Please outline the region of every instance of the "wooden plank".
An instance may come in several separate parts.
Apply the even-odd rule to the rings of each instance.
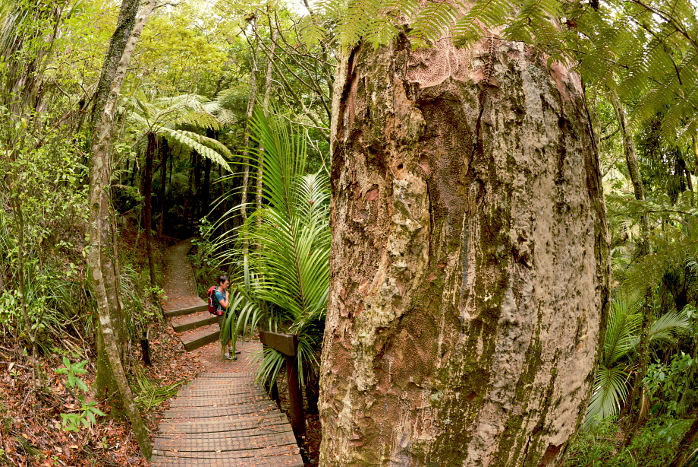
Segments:
[[[297,336],[295,335],[277,333],[260,331],[260,341],[264,344],[288,356],[295,356],[297,347]]]

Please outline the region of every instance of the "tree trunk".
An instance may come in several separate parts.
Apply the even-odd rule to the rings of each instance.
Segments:
[[[154,156],[157,149],[157,137],[155,133],[150,132],[147,136],[148,141],[147,145],[143,186],[144,206],[144,225],[146,244],[146,252],[148,260],[150,283],[151,287],[157,285],[155,270],[155,262],[152,245],[153,241],[152,228],[152,194],[153,164]],[[154,304],[163,312],[154,293],[152,299]]]
[[[167,165],[169,153],[169,145],[166,139],[162,138],[160,147],[161,159],[161,174],[160,193],[159,206],[160,216],[158,230],[158,236],[161,240],[161,245],[165,245],[162,242],[162,238],[164,233],[165,213],[167,174]]]
[[[625,410],[632,411],[635,406],[635,400],[642,397],[642,382],[648,369],[650,357],[650,347],[649,342],[651,325],[653,318],[653,299],[652,288],[648,287],[645,291],[642,313],[641,334],[638,350],[640,357],[629,399]],[[640,169],[636,154],[632,132],[629,130],[624,107],[617,95],[615,89],[609,89],[610,100],[619,123],[627,166],[633,188],[635,199],[641,201],[645,201],[645,191]],[[651,252],[649,214],[643,214],[640,220],[641,232],[641,239],[638,250],[638,257],[645,256]],[[638,408],[633,415],[633,421],[635,425],[635,429],[629,431],[625,444],[629,444],[642,417],[642,411]],[[640,408],[644,404],[640,401]]]
[[[202,188],[201,196],[203,208],[201,216],[208,216],[211,208],[211,194],[210,190],[211,180],[211,173],[212,161],[207,158],[203,160],[204,168]]]
[[[247,210],[246,205],[248,196],[250,165],[249,146],[250,142],[249,137],[249,123],[253,115],[257,97],[257,84],[256,80],[257,68],[257,60],[258,36],[255,36],[255,45],[252,51],[252,68],[250,74],[250,89],[248,97],[244,130],[244,136],[243,147],[246,157],[244,163],[241,199],[241,212],[243,223],[247,218]],[[249,247],[249,241],[246,235],[243,241],[243,254],[246,255]]]
[[[322,466],[545,466],[561,460],[569,437],[583,420],[606,316],[609,273],[607,224],[597,156],[580,79],[559,62],[546,67],[546,57],[520,43],[488,39],[465,51],[442,39],[434,49],[414,51],[404,35],[389,47],[356,46],[342,61],[336,75],[332,129],[332,225],[331,283],[321,371]]]
[[[116,257],[109,191],[111,174],[110,142],[116,103],[136,43],[148,16],[154,7],[155,0],[147,0],[144,4],[140,17],[136,18],[138,0],[124,0],[119,17],[119,24],[108,53],[100,82],[111,72],[110,63],[117,62],[118,66],[114,69],[108,82],[102,89],[107,95],[104,99],[99,113],[95,114],[89,194],[90,216],[87,229],[88,245],[87,261],[90,268],[99,317],[99,330],[105,354],[97,358],[108,360],[108,367],[119,389],[120,399],[134,431],[142,453],[146,459],[150,458],[151,448],[147,430],[138,410],[123,367],[118,342],[118,331],[113,318],[119,316],[120,306],[118,284],[118,273],[115,269]],[[124,27],[131,32],[115,42],[114,38]],[[102,102],[99,95],[96,102]]]
[[[194,228],[194,235],[198,234],[198,224],[202,211],[202,201],[201,197],[202,189],[202,161],[203,157],[198,154],[199,153],[194,152],[194,165],[193,169],[194,189],[194,208],[193,210],[194,218],[192,219]]]
[[[190,226],[190,217],[193,217],[192,211],[194,205],[193,178],[195,162],[196,153],[193,149],[190,153],[189,169],[187,187],[187,194],[183,203],[183,210],[182,219],[185,232],[189,235],[192,232],[189,232]]]

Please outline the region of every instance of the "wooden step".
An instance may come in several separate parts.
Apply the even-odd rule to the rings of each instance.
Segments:
[[[203,311],[207,311],[207,304],[201,300],[202,303],[197,305],[192,306],[173,310],[169,310],[164,312],[166,318],[171,318],[175,317],[189,314]]]
[[[220,330],[218,324],[209,324],[209,325],[188,331],[181,335],[180,338],[186,350],[191,351],[204,346],[219,339]]]
[[[219,317],[211,314],[204,310],[204,312],[198,312],[180,316],[171,319],[172,326],[175,332],[182,333],[194,329],[212,324],[218,323]]]

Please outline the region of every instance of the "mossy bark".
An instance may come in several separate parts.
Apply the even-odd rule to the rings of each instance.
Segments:
[[[390,47],[357,46],[341,61],[336,78],[332,131],[332,244],[330,299],[322,358],[320,410],[323,429],[322,466],[535,466],[551,464],[563,457],[567,440],[583,419],[607,307],[609,274],[607,225],[596,150],[579,78],[559,62],[547,66],[547,58],[524,45],[490,37],[469,49],[457,49],[446,39],[432,49],[415,51],[403,36]]]
[[[102,92],[108,91],[106,96],[95,96],[101,108],[95,116],[89,192],[90,217],[87,230],[88,262],[96,300],[99,323],[98,383],[106,381],[115,383],[118,389],[122,406],[131,424],[144,457],[149,460],[152,450],[147,429],[136,404],[122,363],[121,330],[123,321],[119,296],[119,276],[113,217],[110,199],[111,168],[110,145],[115,109],[121,86],[137,41],[148,17],[155,5],[155,0],[144,0],[140,17],[136,17],[139,0],[123,0],[119,22],[106,58],[101,80],[104,84]],[[131,32],[124,35],[119,32],[125,28]],[[118,63],[115,69],[109,64]],[[99,373],[100,369],[110,374]]]

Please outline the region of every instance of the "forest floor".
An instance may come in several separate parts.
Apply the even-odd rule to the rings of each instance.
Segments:
[[[121,414],[113,396],[99,401],[95,406],[109,417],[97,417],[97,422],[91,426],[82,426],[74,431],[65,431],[62,414],[81,414],[83,403],[79,400],[80,389],[66,387],[67,375],[55,373],[63,364],[59,349],[45,352],[37,361],[35,381],[32,360],[19,348],[0,347],[0,361],[6,366],[0,370],[0,465],[17,466],[104,466],[143,466],[147,465],[140,455],[138,445],[128,422]],[[133,358],[134,364],[127,369],[127,373],[138,375],[138,381],[147,381],[161,387],[193,379],[203,366],[198,360],[187,355],[171,327],[157,324],[150,327],[151,366],[140,362],[140,348]],[[155,406],[158,391],[152,391],[148,400],[141,400],[149,430],[154,433],[167,401]],[[74,353],[63,352],[72,362],[87,358],[86,373],[78,376],[89,386],[93,383],[96,370],[94,355],[76,345]]]
[[[88,428],[84,427],[76,431],[65,431],[62,427],[62,414],[80,413],[82,403],[77,397],[78,390],[66,387],[66,375],[54,373],[62,365],[62,356],[57,354],[44,354],[38,360],[38,381],[34,383],[31,360],[18,348],[0,347],[0,361],[5,367],[0,369],[0,466],[71,466],[75,467],[94,466],[106,467],[148,465],[140,455],[138,445],[126,419],[117,414],[118,409],[111,398],[96,403],[99,409],[110,416],[97,418],[97,423]],[[210,363],[205,359],[210,350],[205,347],[192,352],[185,352],[171,327],[155,323],[150,330],[150,346],[151,366],[140,362],[140,349],[132,355],[135,362],[128,371],[161,387],[190,381]],[[317,465],[320,430],[318,415],[307,415],[308,432],[307,455],[313,461],[305,466]],[[146,406],[145,417],[151,433],[156,433],[158,423],[168,405],[167,399],[156,405],[157,400],[142,401],[142,406]],[[86,368],[88,372],[80,376],[89,386],[94,380],[95,370],[94,359],[89,357]],[[282,410],[288,411],[288,402],[284,385],[280,383]],[[219,346],[217,342],[208,346]]]
[[[147,463],[140,454],[136,439],[127,420],[120,410],[114,394],[96,401],[96,407],[109,416],[97,416],[95,424],[82,425],[70,431],[64,429],[64,418],[82,414],[84,405],[79,396],[85,393],[85,403],[92,403],[90,391],[84,393],[76,387],[67,387],[68,377],[55,371],[64,367],[63,358],[67,357],[73,364],[84,360],[86,373],[78,375],[91,390],[96,374],[95,345],[92,338],[65,335],[58,344],[51,339],[41,343],[36,364],[24,349],[30,345],[16,338],[0,341],[0,466],[25,467],[47,467],[52,466],[75,467],[97,466],[102,467],[132,466],[145,467]],[[149,430],[153,436],[164,411],[169,407],[167,398],[176,395],[176,388],[194,379],[209,363],[205,357],[206,347],[193,352],[186,352],[170,325],[154,321],[148,329],[151,365],[145,365],[141,360],[141,349],[137,345],[129,349],[131,356],[127,374],[137,376],[132,380],[134,389],[141,387],[142,397],[139,401]],[[317,465],[320,439],[320,424],[318,415],[310,414],[306,416],[307,432],[306,455],[311,461],[306,467]],[[122,247],[136,252],[139,242],[135,231],[125,229],[121,231]],[[289,415],[289,406],[284,381],[280,381],[281,409]],[[145,264],[137,264],[138,269],[145,270]],[[145,258],[139,256],[140,263],[145,263]]]

